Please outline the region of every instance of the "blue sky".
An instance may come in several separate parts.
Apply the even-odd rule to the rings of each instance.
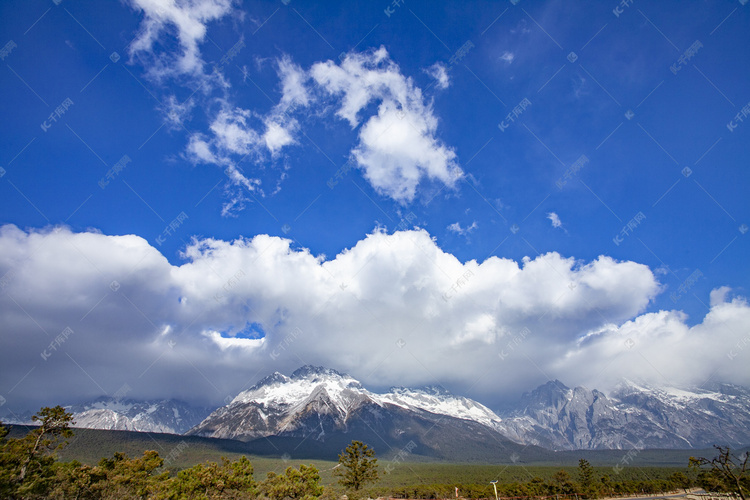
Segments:
[[[86,390],[65,392],[70,399],[115,392],[124,383],[138,396],[191,396],[173,384],[147,385],[137,361],[106,374],[91,349],[107,352],[122,342],[134,348],[133,358],[151,359],[176,381],[185,370],[200,372],[201,400],[217,401],[267,371],[288,370],[309,361],[344,370],[372,385],[441,383],[492,404],[553,377],[594,386],[628,375],[666,383],[704,383],[728,357],[747,356],[748,203],[750,118],[748,5],[738,1],[708,2],[338,2],[193,0],[62,1],[4,1],[0,7],[0,44],[3,48],[0,102],[0,222],[4,227],[1,257],[4,357],[17,353],[3,371],[0,395],[20,406],[47,396],[29,396],[51,373],[68,383],[85,379]],[[696,345],[721,338],[695,381],[688,366],[675,361],[673,381],[653,365],[666,344]],[[607,361],[590,373],[580,373],[581,359],[616,357],[608,346],[634,338],[628,327],[644,336],[634,347],[649,367],[631,374]],[[515,383],[497,384],[510,371],[502,351],[526,326],[534,334],[520,343]],[[540,270],[507,282],[491,268],[497,262],[538,263]],[[483,368],[447,369],[451,362],[490,350]],[[74,333],[49,360],[39,355],[67,325]],[[95,325],[65,313],[101,309],[112,300],[112,309]],[[262,240],[289,246],[260,270]],[[539,298],[558,284],[574,297],[559,311],[560,296]],[[163,339],[171,353],[185,346],[172,365],[159,355]],[[339,274],[333,271],[343,251],[354,263]],[[747,376],[729,368],[722,378],[745,384]],[[242,245],[247,254],[231,266],[227,255]],[[332,286],[322,293],[317,272],[328,272]],[[353,294],[355,310],[342,302],[328,294]],[[213,276],[186,276],[190,262]],[[456,326],[441,334],[434,330],[434,319]],[[458,267],[449,272],[437,263],[443,256]],[[446,301],[446,294],[468,301],[465,307]],[[307,333],[289,344],[294,327]],[[231,297],[222,311],[216,293]],[[112,339],[100,330],[123,327]],[[554,323],[539,320],[555,308]],[[385,322],[371,330],[358,324]]]

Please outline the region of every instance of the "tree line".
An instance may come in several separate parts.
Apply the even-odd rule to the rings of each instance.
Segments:
[[[0,423],[0,499],[65,499],[88,500],[131,499],[175,500],[232,499],[305,500],[333,500],[340,496],[322,485],[318,469],[312,465],[301,464],[297,467],[289,467],[282,473],[269,472],[265,480],[255,481],[252,464],[245,456],[233,461],[223,458],[221,463],[207,461],[179,471],[174,477],[164,470],[165,460],[155,451],[145,451],[141,457],[133,458],[117,451],[112,458],[104,458],[94,467],[76,461],[64,462],[56,461],[55,452],[65,446],[72,435],[73,416],[61,406],[43,408],[31,418],[38,426],[21,438],[8,438],[9,430]],[[339,462],[334,473],[339,476],[339,484],[355,496],[366,484],[377,481],[379,474],[373,449],[358,441],[354,441],[340,454]]]
[[[72,435],[73,416],[60,406],[43,408],[31,419],[39,425],[20,438],[9,438],[7,428],[0,423],[0,499],[36,499],[40,498],[94,500],[118,499],[190,500],[207,499],[336,500],[345,492],[352,500],[368,496],[388,496],[398,498],[452,498],[458,491],[463,498],[495,498],[494,486],[501,497],[546,497],[592,499],[607,496],[662,493],[698,486],[708,491],[733,493],[745,500],[750,483],[747,473],[748,453],[737,455],[727,448],[716,447],[717,456],[713,458],[691,458],[689,466],[696,472],[690,476],[678,471],[663,479],[635,480],[630,479],[614,480],[607,474],[601,475],[584,459],[580,460],[575,476],[562,469],[547,480],[535,477],[527,481],[495,484],[432,484],[390,488],[373,487],[381,476],[373,448],[356,440],[342,451],[334,471],[341,489],[321,485],[320,471],[312,465],[289,467],[282,473],[269,472],[264,480],[255,480],[251,462],[244,456],[233,461],[223,458],[221,463],[207,461],[182,470],[173,475],[164,470],[165,460],[155,451],[145,451],[141,457],[132,458],[119,452],[91,467],[77,461],[63,462],[56,460],[56,451],[65,446]]]

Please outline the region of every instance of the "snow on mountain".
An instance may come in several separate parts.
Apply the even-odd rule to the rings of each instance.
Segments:
[[[226,406],[219,408],[193,429],[189,433],[210,437],[231,438],[249,440],[295,430],[319,427],[322,432],[324,428],[345,428],[349,412],[368,404],[374,404],[375,395],[364,389],[360,383],[348,375],[322,367],[305,366],[295,371],[290,377],[276,372],[261,380],[250,389],[239,394]]]
[[[92,402],[65,408],[73,413],[75,423],[75,427],[99,429],[182,434],[201,421],[211,411],[208,409],[196,408],[182,402],[173,400],[166,400],[152,401],[118,400],[106,397],[102,397]]]
[[[316,367],[306,366],[297,370],[289,378],[278,372],[263,379],[250,389],[241,393],[231,401],[230,406],[252,402],[267,406],[281,406],[286,407],[301,403],[308,398],[316,389],[323,390],[339,409],[345,410],[351,402],[352,395],[357,394],[372,395],[360,385],[360,383],[348,375],[340,373],[334,370]]]
[[[500,417],[487,407],[477,402],[467,398],[454,395],[440,388],[432,387],[417,389],[409,389],[401,387],[391,389],[389,393],[376,396],[380,403],[388,403],[410,409],[417,409],[441,415],[445,415],[477,422],[495,429],[500,423]]]
[[[394,434],[394,444],[409,432],[417,432],[424,443],[430,441],[423,436],[437,425],[446,433],[453,432],[467,443],[480,435],[491,436],[490,441],[500,439],[557,450],[587,449],[677,448],[700,448],[718,444],[741,446],[750,444],[750,390],[739,386],[718,383],[700,388],[656,387],[625,380],[608,394],[583,387],[569,388],[557,380],[548,382],[523,395],[518,406],[500,416],[485,406],[469,398],[454,395],[439,387],[408,388],[396,387],[383,394],[371,392],[351,376],[328,368],[305,366],[288,376],[275,372],[239,394],[227,405],[214,410],[198,409],[173,400],[143,402],[102,398],[90,403],[71,407],[77,427],[200,435],[209,437],[251,440],[267,437],[303,438],[321,442],[334,435],[344,435],[358,429]],[[3,420],[8,422],[29,417],[17,415]],[[453,442],[446,437],[442,445]]]
[[[501,420],[493,411],[477,402],[467,398],[453,395],[444,389],[436,387],[427,387],[416,389],[394,387],[386,394],[376,394],[365,389],[360,382],[350,376],[331,369],[306,366],[294,372],[289,378],[278,372],[264,378],[250,389],[241,393],[231,401],[230,406],[252,402],[261,405],[272,407],[292,407],[306,401],[315,389],[324,390],[335,406],[345,413],[353,400],[363,396],[381,405],[387,403],[411,410],[417,409],[441,415],[445,415],[475,421],[491,427]]]
[[[329,453],[334,457],[352,438],[374,443],[384,448],[384,453],[393,455],[406,448],[414,454],[440,459],[487,460],[519,453],[524,447],[512,442],[486,424],[499,419],[491,410],[469,399],[454,396],[442,390],[431,388],[413,390],[396,388],[385,394],[372,393],[350,376],[325,368],[304,366],[288,377],[277,372],[263,379],[250,389],[239,394],[229,405],[219,408],[186,434],[206,437],[235,439],[255,442],[254,446],[267,446],[274,453],[287,448],[295,453]],[[549,453],[530,446],[526,450],[527,454]]]
[[[262,380],[251,389],[240,394],[226,407],[221,408],[190,432],[215,437],[252,439],[292,432],[303,433],[309,428],[346,430],[351,423],[350,415],[367,408],[371,412],[387,412],[397,408],[422,416],[445,416],[464,421],[477,423],[518,443],[542,446],[551,449],[630,449],[635,447],[674,448],[706,447],[715,443],[750,444],[750,390],[721,383],[702,389],[648,386],[625,380],[609,394],[583,387],[569,388],[556,379],[524,394],[518,407],[500,416],[482,404],[435,387],[412,389],[397,387],[384,394],[370,392],[351,376],[326,368],[304,366],[288,377],[277,372]]]
[[[487,407],[467,398],[455,396],[442,389],[431,387],[417,389],[395,388],[385,394],[374,393],[364,388],[357,380],[346,374],[322,367],[304,366],[296,371],[289,377],[277,372],[267,376],[250,389],[241,393],[227,406],[219,409],[191,432],[202,435],[216,437],[240,437],[247,439],[269,436],[299,428],[303,416],[315,411],[319,417],[328,419],[325,423],[340,429],[347,429],[349,414],[367,406],[372,411],[400,408],[407,411],[442,415],[478,423],[493,429],[495,424],[500,421],[499,417]]]
[[[558,381],[549,382],[524,395],[518,408],[506,413],[502,422],[495,427],[503,434],[516,441],[556,449],[692,448],[706,447],[716,443],[742,445],[750,443],[750,390],[722,383],[706,388],[653,387],[625,380],[607,396],[602,392],[581,387],[570,389]]]

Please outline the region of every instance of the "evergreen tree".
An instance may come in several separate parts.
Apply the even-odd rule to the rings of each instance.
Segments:
[[[339,463],[342,467],[335,470],[334,474],[341,477],[338,482],[343,486],[357,491],[369,482],[376,482],[379,478],[379,472],[374,450],[367,445],[359,441],[353,440],[339,456]]]
[[[594,469],[586,459],[579,459],[579,465],[578,476],[580,488],[579,493],[585,498],[594,499],[598,497],[599,493],[599,489],[595,483],[594,474]]]
[[[66,439],[73,435],[70,425],[74,424],[72,415],[59,405],[53,408],[45,407],[32,417],[32,421],[40,423],[39,427],[33,429],[22,438],[5,439],[8,432],[4,427],[0,434],[0,498],[13,498],[34,495],[43,495],[50,489],[55,472],[53,468],[55,451],[67,444]]]
[[[256,496],[256,483],[253,477],[253,467],[247,457],[243,456],[234,462],[222,457],[222,465],[212,462],[208,462],[197,465],[179,472],[176,478],[169,480],[167,487],[168,493],[165,498],[187,499],[247,498]]]
[[[317,468],[312,465],[307,466],[301,463],[298,470],[292,467],[288,467],[284,474],[278,475],[273,472],[269,472],[266,480],[261,483],[260,488],[261,492],[270,499],[277,500],[291,499],[294,500],[312,500],[320,496],[323,492],[323,488],[320,484],[320,476]]]

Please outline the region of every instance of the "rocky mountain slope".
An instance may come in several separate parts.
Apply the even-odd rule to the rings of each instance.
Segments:
[[[274,437],[297,437],[322,442],[334,436],[349,435],[361,428],[385,441],[378,433],[400,435],[417,422],[432,422],[436,434],[447,431],[442,427],[449,422],[455,437],[450,442],[473,442],[477,440],[466,434],[491,435],[495,439],[557,450],[590,449],[703,448],[719,443],[738,446],[750,444],[750,391],[741,387],[723,384],[701,389],[654,388],[625,381],[608,395],[596,389],[590,390],[583,387],[569,388],[559,381],[549,382],[524,395],[518,407],[500,416],[482,404],[435,387],[417,389],[395,388],[384,394],[371,393],[350,376],[325,368],[306,366],[287,376],[276,372],[239,395],[228,405],[217,410],[189,433],[202,436],[250,440]]]
[[[211,410],[203,408],[197,408],[176,400],[142,401],[128,400],[116,400],[111,398],[103,397],[90,403],[67,407],[74,415],[75,427],[111,430],[123,430],[148,432],[182,434],[200,422]]]
[[[388,456],[410,455],[430,458],[497,461],[502,458],[519,457],[524,447],[510,441],[495,430],[491,424],[499,419],[492,411],[478,403],[431,388],[412,390],[398,388],[382,395],[370,392],[350,376],[325,368],[304,366],[288,377],[276,372],[239,395],[228,405],[218,409],[187,434],[192,435],[267,443],[271,447],[298,452],[303,444],[329,454],[341,449],[352,439],[365,440],[378,450],[379,455]],[[547,451],[531,446],[524,451],[526,457],[546,455]]]
[[[655,388],[624,381],[608,396],[599,391],[578,387],[571,389],[556,380],[543,385],[524,395],[518,408],[505,414],[496,429],[514,441],[537,445],[553,449],[705,448],[719,443],[736,446],[750,444],[750,391],[741,387],[720,383],[708,389],[685,390],[665,387]]]

